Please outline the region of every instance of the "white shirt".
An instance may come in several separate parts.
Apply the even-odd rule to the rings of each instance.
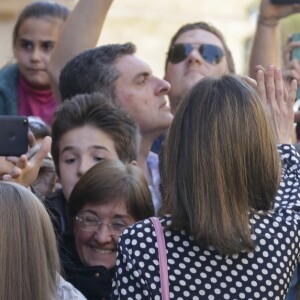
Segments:
[[[155,211],[155,215],[157,212],[161,205],[161,194],[159,188],[160,183],[159,162],[159,158],[157,154],[153,152],[150,151],[148,156],[147,159],[147,165],[150,171],[152,179],[152,185],[149,185],[149,189],[151,193],[152,197],[152,201],[154,206]]]
[[[63,279],[64,278],[60,276],[58,288],[57,286],[57,299],[60,300],[87,300],[72,284]]]

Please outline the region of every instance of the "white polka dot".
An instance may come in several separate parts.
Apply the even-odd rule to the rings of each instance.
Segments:
[[[171,299],[183,300],[188,299],[255,299],[274,299],[279,296],[283,298],[284,290],[288,288],[288,282],[299,255],[299,240],[298,223],[300,219],[294,220],[292,214],[294,214],[292,206],[290,206],[290,211],[282,209],[283,215],[280,211],[279,201],[286,197],[286,206],[291,204],[292,199],[283,193],[281,197],[278,193],[275,211],[279,207],[277,212],[256,214],[251,221],[256,239],[256,245],[255,250],[250,252],[244,251],[240,254],[230,255],[222,255],[212,246],[204,248],[200,247],[182,230],[168,230],[165,234],[168,250],[168,259],[170,290]],[[113,293],[117,300],[119,295],[125,299],[143,299],[150,297],[156,300],[160,299],[160,280],[159,273],[158,252],[156,247],[157,241],[152,224],[148,221],[138,222],[139,228],[135,225],[120,239],[120,250],[121,256],[117,260],[116,284]],[[170,219],[162,217],[163,224],[170,223]],[[300,194],[297,189],[296,199],[300,199]],[[293,184],[292,189],[296,189]]]

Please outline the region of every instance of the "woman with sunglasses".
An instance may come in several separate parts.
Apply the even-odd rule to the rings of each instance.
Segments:
[[[293,125],[293,106],[297,85],[294,80],[291,95],[285,91],[280,70],[270,66],[266,72],[259,70],[257,76],[257,92],[248,81],[233,75],[226,75],[219,77],[208,77],[198,82],[182,102],[176,113],[165,145],[162,181],[165,193],[160,221],[164,230],[170,299],[284,299],[295,267],[299,260],[300,208],[300,157],[291,144],[290,132]],[[116,277],[113,287],[113,299],[160,299],[161,295],[157,240],[153,225],[149,219],[134,225],[124,232],[119,242]]]
[[[137,167],[131,164],[124,164],[118,160],[107,160],[99,163],[84,174],[76,185],[71,194],[69,202],[69,214],[72,221],[74,235],[65,235],[61,249],[62,263],[66,278],[90,300],[109,299],[115,267],[117,246],[119,237],[126,228],[136,222],[154,215],[154,210],[151,199],[151,195],[146,181],[141,172]]]

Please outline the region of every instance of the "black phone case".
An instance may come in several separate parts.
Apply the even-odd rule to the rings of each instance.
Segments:
[[[0,156],[19,156],[26,153],[28,150],[28,122],[27,117],[17,116],[4,116],[0,115]]]
[[[271,3],[276,4],[295,4],[300,3],[300,0],[271,0]]]

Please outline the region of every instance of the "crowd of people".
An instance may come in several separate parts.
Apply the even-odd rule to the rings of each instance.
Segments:
[[[250,74],[236,74],[234,59],[221,31],[204,21],[182,25],[170,40],[166,58],[164,79],[157,77],[148,64],[136,56],[136,46],[133,42],[95,46],[113,0],[79,0],[71,12],[61,4],[44,1],[35,2],[23,8],[13,31],[13,48],[15,63],[0,69],[0,115],[28,116],[28,152],[18,157],[0,157],[0,266],[0,300],[129,299],[162,299],[163,293],[170,299],[300,299],[300,278],[298,274],[300,259],[300,157],[296,149],[295,123],[300,122],[300,116],[294,109],[300,74],[300,63],[290,59],[290,53],[300,42],[289,42],[285,50],[284,65],[280,65],[280,46],[277,37],[281,19],[300,11],[300,4],[275,5],[268,0],[261,0],[249,66]],[[152,217],[159,221],[165,241],[162,245]],[[166,256],[166,269],[162,271],[161,250]],[[167,288],[160,283],[166,279]]]

